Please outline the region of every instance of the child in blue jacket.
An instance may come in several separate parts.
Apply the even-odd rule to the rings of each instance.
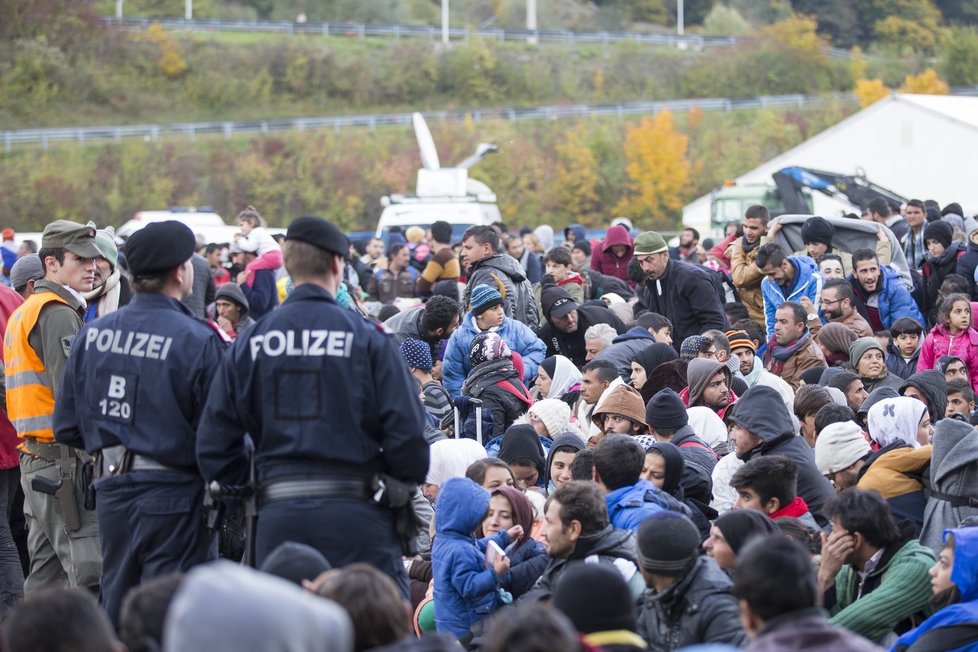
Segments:
[[[476,539],[473,533],[482,522],[489,508],[490,493],[471,480],[463,477],[450,479],[440,488],[436,518],[436,535],[432,549],[432,567],[434,579],[434,605],[437,630],[459,637],[465,636],[473,626],[501,606],[500,579],[511,567],[507,556],[496,557],[490,568],[486,559],[486,549],[490,540],[504,550],[512,539],[520,537],[523,531],[519,524],[488,539]]]

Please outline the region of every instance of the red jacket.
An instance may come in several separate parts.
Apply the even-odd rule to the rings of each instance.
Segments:
[[[617,225],[610,227],[607,231],[605,240],[592,251],[591,268],[603,274],[612,276],[625,282],[631,289],[636,286],[628,274],[628,265],[632,258],[634,249],[632,240],[624,226]],[[618,245],[623,245],[627,247],[625,254],[619,258],[612,253],[611,248]]]
[[[5,405],[0,410],[0,469],[10,469],[19,465],[19,454],[17,450],[18,440],[16,430],[7,416]],[[5,333],[9,317],[24,301],[20,294],[5,286],[0,286],[0,333]],[[0,362],[3,362],[3,353],[0,349]]]

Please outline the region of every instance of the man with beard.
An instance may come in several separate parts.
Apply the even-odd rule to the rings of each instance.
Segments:
[[[608,324],[619,334],[625,333],[626,329],[623,323],[610,309],[599,306],[579,306],[562,287],[551,285],[543,288],[541,298],[545,322],[537,332],[538,337],[547,345],[547,356],[563,355],[571,360],[579,368],[588,362],[585,339],[586,330],[596,324]]]
[[[687,337],[700,334],[709,329],[726,330],[726,322],[719,279],[714,273],[702,266],[671,260],[667,244],[660,234],[651,231],[640,234],[635,241],[635,258],[648,276],[644,284],[638,290],[639,302],[644,308],[668,318],[673,324],[672,338],[677,347]]]
[[[538,328],[540,319],[533,299],[531,285],[518,261],[507,254],[497,253],[499,248],[499,234],[493,227],[477,225],[469,228],[463,235],[461,257],[462,262],[467,271],[467,284],[462,297],[463,308],[468,309],[471,293],[478,285],[487,285],[497,288],[504,299],[504,309],[506,316],[522,322],[531,328]]]
[[[635,542],[630,532],[613,528],[610,523],[604,494],[595,482],[571,481],[557,488],[547,501],[545,509],[545,521],[540,536],[546,546],[550,561],[534,588],[523,599],[531,602],[548,598],[565,570],[574,565],[586,563],[605,564],[625,574],[626,570],[634,572],[629,583],[633,598],[638,596],[644,588],[644,582],[637,571]]]
[[[784,302],[776,310],[774,324],[774,336],[769,343],[770,360],[767,367],[769,371],[779,376],[796,390],[802,385],[801,373],[807,369],[819,366],[827,366],[824,356],[813,340],[806,324],[806,310],[797,302]]]
[[[687,368],[688,387],[684,388],[680,395],[687,407],[705,406],[717,413],[722,419],[730,406],[738,399],[730,388],[731,374],[730,370],[725,364],[714,359],[704,358],[698,358],[691,361]]]
[[[833,279],[825,282],[820,299],[822,313],[828,323],[838,323],[850,329],[855,333],[857,338],[873,336],[873,332],[869,324],[858,312],[853,305],[855,301],[852,284],[842,279]],[[818,320],[811,320],[809,327],[815,336],[823,324]],[[800,301],[805,308],[813,313],[811,304],[806,306],[807,300]]]
[[[685,228],[680,236],[679,245],[677,248],[670,248],[670,257],[674,260],[678,260],[698,265],[701,264],[697,249],[699,244],[700,236],[698,230],[691,228]]]
[[[869,324],[873,331],[888,329],[900,317],[910,317],[920,323],[924,322],[923,316],[914,300],[895,272],[888,267],[880,265],[877,255],[873,250],[864,248],[852,252],[853,272],[848,278],[853,288],[857,308]]]

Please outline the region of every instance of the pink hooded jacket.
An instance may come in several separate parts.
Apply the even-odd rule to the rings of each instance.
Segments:
[[[933,369],[940,357],[949,355],[957,357],[964,361],[968,369],[972,388],[978,395],[978,332],[972,328],[955,336],[951,336],[947,326],[943,324],[937,324],[925,338],[920,353],[917,366],[917,371]]]

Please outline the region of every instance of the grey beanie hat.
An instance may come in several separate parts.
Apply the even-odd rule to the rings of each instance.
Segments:
[[[215,300],[223,298],[238,304],[242,309],[242,317],[250,311],[250,305],[248,300],[238,285],[232,282],[228,282],[219,286],[215,294]]]
[[[31,280],[39,280],[43,278],[45,274],[44,267],[37,253],[32,253],[24,256],[17,260],[11,269],[10,274],[11,285],[14,289],[23,288]]]

